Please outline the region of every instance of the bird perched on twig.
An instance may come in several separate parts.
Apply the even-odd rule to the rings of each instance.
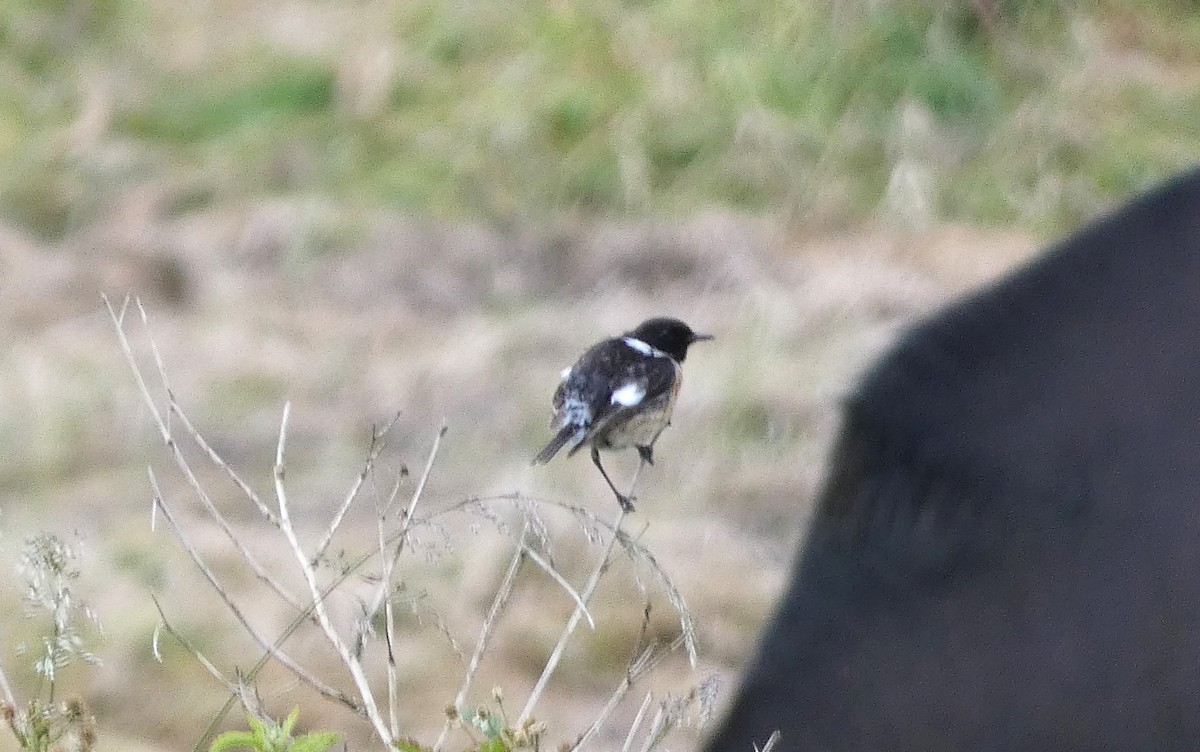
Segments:
[[[599,450],[636,447],[642,464],[653,464],[653,446],[659,435],[670,423],[671,415],[682,381],[682,365],[690,345],[714,337],[693,332],[684,322],[671,318],[652,318],[620,336],[604,340],[591,347],[569,368],[565,369],[553,398],[554,414],[551,425],[558,433],[533,460],[534,465],[544,464],[564,448],[572,455],[585,445],[590,445],[592,459],[625,512],[633,511],[633,498],[619,492],[600,462]]]

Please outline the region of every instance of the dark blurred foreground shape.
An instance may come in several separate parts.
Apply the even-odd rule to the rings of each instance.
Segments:
[[[1022,271],[944,310],[913,329],[871,370],[847,402],[823,493],[785,594],[724,725],[707,746],[711,752],[748,752],[778,727],[783,751],[1200,750],[1200,172],[1191,172],[1092,224]]]

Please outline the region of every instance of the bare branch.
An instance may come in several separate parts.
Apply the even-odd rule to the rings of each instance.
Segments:
[[[277,528],[279,524],[277,517],[261,499],[257,493],[241,477],[208,443],[201,433],[196,429],[177,401],[173,392],[169,391],[170,405],[173,413],[179,417],[185,430],[197,445],[209,458],[212,463],[227,474],[243,494],[255,505],[262,516],[270,523]]]
[[[454,708],[461,714],[468,693],[495,628],[499,621],[499,616],[509,599],[522,561],[529,552],[522,534],[507,570],[494,596],[492,604],[481,628],[475,649],[472,655],[462,683],[455,697]],[[451,727],[451,722],[447,720],[433,748],[435,752],[440,752]]]
[[[145,403],[149,409],[164,442],[170,445],[172,441],[170,433],[154,399],[150,392],[139,367],[123,327],[124,305],[119,318],[106,295],[101,295],[115,327],[121,349],[130,367],[137,385]]]
[[[432,471],[433,465],[439,451],[441,442],[447,431],[447,424],[443,422],[435,436],[424,470],[406,510],[399,530],[390,537],[396,544],[391,557],[391,566],[395,565],[401,555],[415,516],[415,512]],[[382,588],[376,591],[376,595],[367,611],[372,614],[377,613],[382,606],[387,590]],[[381,517],[386,514],[391,504],[391,499],[379,513]],[[389,498],[394,500],[399,488],[398,483]]]
[[[370,448],[363,467],[340,506],[334,515],[324,535],[316,547],[312,560],[316,562],[322,559],[335,534],[373,467],[376,460],[385,447],[384,438],[401,414],[397,412],[387,424],[379,431],[373,430]]]
[[[224,469],[238,487],[269,521],[277,526],[277,522],[267,507],[249,485],[209,446],[200,433],[192,424],[178,403],[170,383],[163,359],[155,339],[151,334],[147,314],[140,300],[137,298],[136,302],[143,325],[147,333],[147,340],[162,384],[167,394],[171,413],[183,420],[185,429],[217,467]]]
[[[573,633],[584,611],[581,605],[586,604],[593,593],[602,575],[606,571],[611,553],[616,541],[621,522],[627,514],[623,507],[619,512],[617,522],[599,560],[579,598],[581,604],[577,605],[563,630],[536,683],[525,706],[517,720],[516,727],[520,727],[529,719],[547,684],[562,657],[567,641]]]
[[[160,623],[163,629],[172,637],[220,683],[228,691],[236,693],[240,690],[238,683],[227,680],[217,667],[197,648],[179,632],[173,626],[166,616],[163,608],[157,597],[151,595],[151,599],[160,617]]]
[[[660,648],[653,645],[648,646],[633,660],[623,679],[614,690],[589,727],[582,733],[571,747],[569,752],[577,752],[583,749],[599,730],[620,702],[637,681],[656,667],[671,653],[679,647],[682,642],[682,637],[678,637],[664,648]]]
[[[666,591],[668,599],[679,616],[681,632],[691,668],[695,669],[697,662],[697,656],[695,622],[682,594],[653,554],[643,545],[624,533],[619,532],[619,541],[629,557],[636,562],[644,563]]]
[[[208,513],[218,524],[222,531],[258,579],[269,586],[277,595],[294,608],[301,609],[301,602],[277,580],[270,575],[253,554],[242,542],[202,485],[174,439],[167,422],[158,408],[150,392],[116,312],[105,298],[111,318],[117,327],[117,333],[122,350],[137,382],[145,403],[150,410],[158,427],[163,440],[179,470]],[[162,384],[167,392],[171,412],[180,416],[193,438],[201,437],[179,407],[170,388],[167,373],[157,346],[149,330],[148,318],[139,300],[138,306]],[[215,461],[218,465],[225,466],[218,456]],[[208,445],[201,439],[198,443],[204,448]],[[209,449],[210,457],[216,457],[216,453]],[[252,495],[252,491],[247,486],[243,489]],[[152,528],[154,523],[152,512]]]
[[[303,606],[297,597],[287,590],[280,581],[270,574],[248,547],[242,543],[225,516],[220,511],[194,473],[190,465],[179,450],[175,442],[171,441],[169,445],[177,464],[185,479],[211,518],[215,521],[258,580],[264,583],[289,605],[298,610],[302,610]],[[182,411],[178,410],[172,395],[171,399],[172,413],[182,416]]]
[[[641,752],[649,752],[661,738],[666,728],[666,714],[664,706],[661,702],[656,711],[649,730],[644,740],[641,748]]]
[[[207,564],[197,548],[186,535],[167,505],[152,470],[149,470],[149,476],[156,503],[171,527],[176,537],[187,552],[194,563],[247,633],[273,658],[291,671],[301,680],[326,697],[342,704],[360,714],[364,712],[363,707],[348,696],[321,681],[293,660],[276,645],[269,642],[256,630],[230,595],[227,589]]]
[[[9,682],[5,673],[0,666],[0,690],[3,694],[4,700],[9,707],[16,707],[16,701]]]
[[[632,749],[633,741],[644,720],[646,714],[652,702],[653,696],[651,693],[647,693],[631,725],[621,749],[621,752],[628,752]]]
[[[419,501],[423,495],[425,488],[431,474],[435,460],[439,451],[441,442],[447,431],[448,427],[444,420],[440,426],[432,446],[424,469],[406,510],[401,530],[402,539],[407,532]]]
[[[392,577],[395,561],[388,558],[384,514],[377,515],[377,539],[378,551],[382,565],[381,579],[379,589],[384,598],[383,602],[385,619],[384,630],[387,653],[386,671],[388,698],[389,728],[394,737],[399,734],[397,674],[394,649],[395,643],[395,626],[392,599],[388,596],[392,588]]]
[[[232,692],[222,706],[212,717],[193,748],[193,752],[206,752],[209,740],[213,738],[225,717],[240,698],[238,694]],[[322,600],[326,598],[378,553],[373,550],[361,555],[347,566],[322,588],[321,595]],[[278,647],[292,636],[300,626],[312,620],[313,606],[308,606],[303,612],[295,616],[279,634],[274,643]],[[263,668],[272,656],[271,650],[266,650],[245,674],[244,681],[251,681]]]
[[[582,610],[583,615],[587,620],[590,628],[595,630],[595,622],[583,599],[579,594],[570,584],[550,563],[545,560],[532,548],[526,547],[524,553],[557,582],[575,602],[578,609]]]
[[[374,727],[381,741],[388,745],[392,743],[394,737],[380,714],[367,678],[360,661],[351,652],[330,620],[314,569],[296,535],[290,516],[284,482],[284,454],[288,421],[290,414],[290,402],[286,402],[281,420],[274,472],[275,487],[281,528],[304,576],[312,599],[312,609],[326,638],[350,673],[362,702],[362,709]]]

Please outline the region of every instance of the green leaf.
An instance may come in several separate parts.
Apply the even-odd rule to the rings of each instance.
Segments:
[[[217,737],[209,748],[209,752],[228,752],[231,750],[249,749],[254,750],[258,749],[255,736],[249,732],[241,731],[230,731],[224,733]]]
[[[483,742],[479,747],[479,752],[511,752],[512,748],[500,737],[496,737]]]
[[[324,752],[336,744],[340,739],[340,734],[332,732],[314,732],[295,738],[290,747],[290,752]]]
[[[298,718],[299,713],[299,709],[297,706],[287,717],[281,726],[281,733],[283,738],[286,739],[291,738],[293,728]]]
[[[248,715],[247,718],[248,723],[253,733],[259,748],[262,748],[267,739],[268,729],[266,725],[263,721],[252,715]]]

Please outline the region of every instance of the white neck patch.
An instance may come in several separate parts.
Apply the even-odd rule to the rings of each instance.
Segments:
[[[627,346],[647,356],[656,357],[667,357],[665,353],[653,347],[642,341],[632,337],[625,337],[621,339]]]

